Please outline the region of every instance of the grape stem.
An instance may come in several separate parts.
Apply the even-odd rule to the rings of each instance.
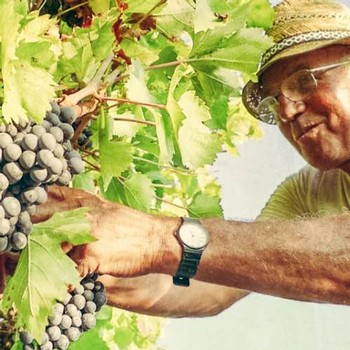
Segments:
[[[72,94],[65,97],[61,105],[69,106],[73,106],[77,105],[80,101],[89,96],[91,96],[97,93],[101,86],[101,81],[103,77],[110,65],[112,61],[114,56],[114,52],[109,55],[106,58],[102,63],[95,75],[93,79],[85,87],[78,91]]]
[[[82,7],[89,4],[89,1],[85,1],[85,2],[80,3],[69,8],[57,14],[56,17],[59,17],[71,11],[75,10],[80,7]]]
[[[156,196],[154,196],[156,199],[162,202],[173,206],[181,209],[187,210],[189,209],[185,207],[171,202],[164,199],[160,197]]]
[[[84,162],[85,162],[95,170],[99,172],[101,172],[101,171],[100,167],[96,166],[96,165],[89,161],[84,158]]]
[[[118,121],[130,122],[143,124],[152,126],[156,126],[156,123],[154,122],[144,120],[140,120],[133,118],[128,118],[114,117],[113,120]]]
[[[180,168],[176,168],[171,166],[165,165],[160,165],[159,163],[140,157],[134,156],[134,159],[148,163],[154,165],[158,166],[161,168],[165,169],[182,174],[191,174],[194,173],[189,170]]]
[[[159,7],[166,3],[166,0],[161,0],[151,8],[148,12],[138,19],[136,23],[134,24],[139,25],[141,23],[151,15],[153,11],[157,9]]]
[[[166,110],[167,109],[166,105],[161,104],[157,104],[153,103],[136,101],[128,99],[118,98],[107,97],[96,94],[95,93],[95,98],[101,101],[114,101],[119,103],[127,103],[132,104],[145,106],[157,108]]]

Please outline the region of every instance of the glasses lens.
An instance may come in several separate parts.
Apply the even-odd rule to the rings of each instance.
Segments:
[[[276,123],[277,115],[278,102],[275,97],[269,96],[268,96],[261,101],[258,107],[258,118],[262,121],[270,124],[274,124]]]
[[[304,71],[299,71],[293,74],[282,83],[281,90],[282,94],[288,98],[293,101],[298,101],[303,99],[307,97],[313,93],[317,86],[317,82],[313,74],[306,70],[302,70]]]

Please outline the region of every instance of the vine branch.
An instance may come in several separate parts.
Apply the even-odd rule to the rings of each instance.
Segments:
[[[62,104],[62,105],[66,105],[73,106],[83,99],[89,96],[96,94],[100,87],[102,79],[110,64],[114,57],[114,53],[110,53],[112,54],[108,55],[99,68],[94,77],[90,82],[90,83],[80,90],[68,96],[66,96]]]
[[[166,105],[153,103],[136,101],[127,99],[119,98],[115,98],[103,96],[96,94],[94,94],[95,98],[101,101],[114,101],[120,103],[127,103],[132,104],[145,106],[157,108],[166,110],[167,109]]]
[[[143,124],[152,126],[156,126],[156,123],[154,122],[149,121],[145,120],[140,120],[133,118],[126,118],[118,117],[114,117],[113,120],[118,121],[130,122]]]

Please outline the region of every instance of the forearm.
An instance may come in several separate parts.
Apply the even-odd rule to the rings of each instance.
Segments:
[[[239,290],[224,286],[216,285],[198,281],[192,281],[190,287],[186,288],[173,285],[171,276],[155,274],[126,279],[117,279],[113,277],[105,275],[100,277],[106,288],[108,297],[108,303],[113,306],[131,311],[155,316],[172,317],[176,318],[181,317],[197,317],[212,316],[221,312],[246,295],[246,291]]]
[[[350,216],[345,215],[336,217],[330,217],[308,220],[245,223],[241,222],[224,222],[217,220],[208,220],[203,223],[211,231],[212,242],[205,253],[197,277],[201,280],[218,283],[257,292],[293,299],[344,304],[350,304],[350,258]]]
[[[210,232],[211,240],[202,257],[196,277],[197,280],[220,284],[236,288],[293,299],[320,302],[327,302],[341,304],[350,304],[350,215],[306,220],[263,222],[230,222],[217,219],[202,220],[203,224]],[[176,253],[165,267],[169,274],[174,273],[181,257],[176,248],[176,239],[171,239],[171,244]]]

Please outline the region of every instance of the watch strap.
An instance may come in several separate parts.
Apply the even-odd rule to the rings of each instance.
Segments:
[[[173,284],[180,286],[189,286],[190,284],[189,279],[193,277],[196,274],[198,265],[203,251],[195,251],[183,246],[183,250],[182,257],[177,273],[173,277]]]

